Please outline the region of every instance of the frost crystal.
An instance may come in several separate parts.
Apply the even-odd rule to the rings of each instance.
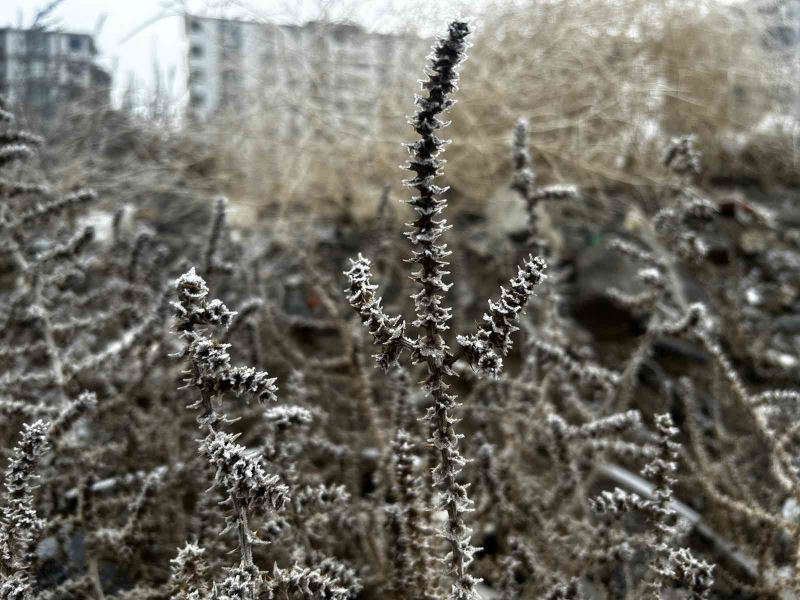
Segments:
[[[288,499],[288,488],[282,484],[277,476],[267,474],[259,458],[249,455],[244,447],[235,443],[236,435],[217,432],[206,439],[201,449],[216,468],[215,483],[240,505],[261,510],[281,510]]]
[[[203,577],[207,568],[205,560],[205,549],[195,544],[187,543],[184,547],[179,549],[176,557],[170,560],[171,574],[172,583],[175,587],[188,593],[204,588]]]
[[[294,426],[302,426],[309,425],[312,421],[312,417],[311,412],[304,408],[297,406],[286,406],[282,405],[267,410],[264,414],[265,418],[275,429],[284,430]]]
[[[22,437],[15,450],[5,474],[6,501],[1,513],[0,528],[0,550],[2,562],[14,569],[26,570],[30,562],[30,556],[43,528],[43,521],[38,517],[34,506],[33,489],[37,476],[35,472],[41,456],[47,451],[49,425],[40,419],[32,424],[25,424]]]
[[[178,300],[172,304],[176,311],[176,316],[178,320],[178,329],[182,331],[191,331],[195,325],[209,325],[224,328],[228,327],[236,313],[229,310],[218,298],[206,303],[209,290],[205,282],[193,269],[179,277],[176,283]]]
[[[193,363],[197,368],[197,376],[191,381],[197,386],[207,391],[212,395],[216,395],[231,391],[237,395],[248,394],[254,396],[261,403],[277,400],[276,394],[277,388],[275,384],[276,378],[270,377],[267,372],[259,371],[252,367],[231,367],[231,358],[227,351],[230,345],[218,343],[203,336],[191,332],[194,338],[189,347],[188,351]]]
[[[277,600],[281,598],[295,598],[305,600],[315,600],[323,598],[327,600],[345,600],[351,597],[351,591],[340,586],[338,582],[316,569],[302,567],[296,564],[287,569],[280,569],[276,564],[273,569],[272,578],[269,584],[269,593],[268,598]]]

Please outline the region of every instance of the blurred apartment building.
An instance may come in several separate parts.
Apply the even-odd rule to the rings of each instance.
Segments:
[[[4,95],[17,106],[16,110],[31,118],[51,119],[57,112],[59,107],[66,101],[82,102],[91,107],[107,105],[110,98],[111,76],[95,63],[97,52],[92,35],[33,29],[0,28],[0,94]]]
[[[410,94],[430,42],[414,35],[371,33],[354,24],[311,22],[301,25],[285,25],[187,16],[185,24],[188,41],[189,111],[193,117],[203,120],[225,113],[242,119],[261,117],[278,137],[341,131],[358,134],[379,129],[382,115],[401,120],[411,106]]]
[[[800,41],[800,0],[750,0],[747,4],[752,7],[764,17],[765,35],[765,41],[771,48],[780,49],[794,48]]]

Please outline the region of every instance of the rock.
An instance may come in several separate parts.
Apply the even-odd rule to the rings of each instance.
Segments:
[[[570,305],[574,318],[590,331],[596,337],[609,339],[631,336],[641,328],[639,318],[628,310],[613,302],[607,292],[612,287],[628,293],[635,293],[641,291],[638,282],[637,274],[642,266],[629,258],[610,248],[605,241],[617,236],[612,234],[595,245],[583,249],[576,257],[574,264],[575,279],[572,284]]]
[[[776,331],[789,334],[800,334],[800,315],[796,314],[792,314],[788,315],[782,315],[776,318],[774,322],[774,327]]]

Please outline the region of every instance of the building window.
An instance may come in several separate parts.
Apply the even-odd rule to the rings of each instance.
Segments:
[[[192,33],[193,32],[200,32],[204,29],[203,28],[202,24],[198,21],[196,20],[192,20],[190,25]]]
[[[69,47],[70,51],[81,51],[83,46],[83,42],[82,38],[78,36],[73,35],[69,37]]]
[[[190,97],[190,102],[191,106],[197,108],[203,106],[205,102],[205,98],[202,93],[193,92]]]
[[[203,82],[205,78],[204,75],[204,71],[201,69],[191,69],[189,76],[189,81],[193,83],[198,83]]]
[[[235,86],[240,84],[241,79],[240,74],[237,70],[233,69],[226,69],[222,74],[223,84],[227,86]]]
[[[32,104],[36,106],[41,107],[45,105],[49,98],[51,87],[48,82],[31,82],[28,89],[28,96],[27,100]]]
[[[46,34],[37,31],[28,33],[28,42],[29,46],[28,51],[41,54],[47,52],[48,48],[48,38]]]
[[[224,48],[237,49],[241,47],[242,43],[242,31],[238,24],[229,24],[223,23],[222,32]]]
[[[27,51],[26,40],[24,34],[16,34],[10,38],[9,42],[9,49],[13,52],[15,51],[23,53]]]
[[[40,60],[34,60],[31,64],[31,73],[33,77],[39,78],[45,76],[45,63]]]
[[[80,77],[84,75],[86,71],[86,65],[79,63],[71,62],[67,64],[67,70],[70,76],[76,77]]]
[[[204,54],[204,48],[201,46],[196,44],[192,44],[190,48],[190,53],[192,57],[194,57],[198,58],[203,56]]]

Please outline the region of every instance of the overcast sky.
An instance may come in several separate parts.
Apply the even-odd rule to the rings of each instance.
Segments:
[[[157,71],[161,73],[161,81],[172,81],[171,94],[178,101],[185,92],[185,51],[182,19],[179,15],[185,11],[212,16],[226,16],[296,23],[323,17],[352,20],[372,29],[387,30],[404,26],[409,16],[430,27],[439,28],[453,16],[470,16],[488,0],[174,0],[65,0],[53,11],[50,22],[62,30],[100,34],[96,38],[100,53],[99,62],[112,71],[114,79],[114,98],[117,103],[132,80],[142,99],[154,89]],[[29,26],[38,10],[49,4],[51,0],[0,0],[0,26]]]

